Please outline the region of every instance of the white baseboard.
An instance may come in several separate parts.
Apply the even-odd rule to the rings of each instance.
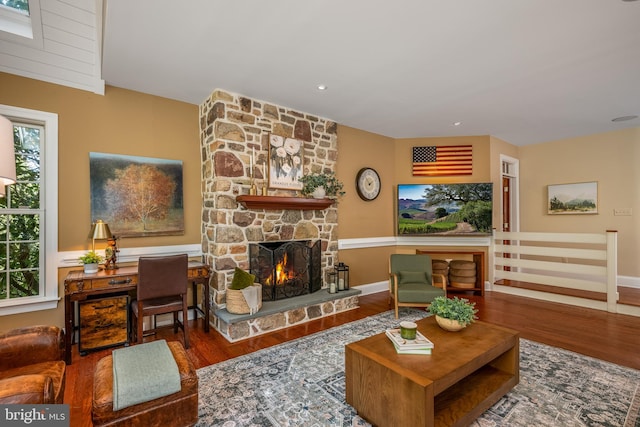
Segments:
[[[617,278],[617,282],[618,286],[623,286],[633,288],[639,288],[640,290],[640,277],[622,276],[618,276]]]
[[[389,287],[388,281],[382,281],[378,282],[356,286],[352,287],[362,291],[361,295],[365,295],[377,293],[385,291],[388,291]]]

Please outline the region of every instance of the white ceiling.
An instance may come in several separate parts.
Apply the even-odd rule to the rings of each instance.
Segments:
[[[640,119],[615,123],[610,120],[618,116],[640,115],[640,1],[606,0],[221,0],[104,0],[102,76],[106,84],[196,104],[200,104],[217,88],[334,120],[338,123],[395,138],[470,135],[493,135],[517,146],[640,126]],[[317,91],[317,84],[327,84],[327,91]]]

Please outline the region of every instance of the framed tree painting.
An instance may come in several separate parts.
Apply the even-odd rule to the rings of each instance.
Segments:
[[[90,183],[91,217],[92,223],[99,219],[107,223],[112,233],[118,236],[137,237],[159,235],[184,235],[183,175],[181,161],[153,158],[101,153],[90,153]]]
[[[303,184],[300,180],[303,175],[303,160],[304,144],[301,140],[269,134],[269,179],[268,184],[269,188],[295,190],[302,190]]]
[[[558,215],[559,214],[598,214],[598,205],[597,182],[584,182],[582,183],[548,185],[548,214]]]

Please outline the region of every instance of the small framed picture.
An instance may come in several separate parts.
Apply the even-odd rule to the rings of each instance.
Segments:
[[[269,171],[268,184],[269,188],[295,190],[302,190],[303,184],[300,180],[303,175],[303,164],[304,142],[297,139],[270,134],[269,137]]]
[[[580,183],[548,185],[548,214],[552,215],[573,214],[598,214],[598,205],[597,182],[585,182]]]

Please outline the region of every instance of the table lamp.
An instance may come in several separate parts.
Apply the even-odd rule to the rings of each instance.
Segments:
[[[90,237],[92,240],[92,249],[95,253],[95,240],[105,240],[111,238],[112,236],[111,232],[107,224],[101,220],[97,220],[93,225],[92,223],[92,228],[90,233]]]

